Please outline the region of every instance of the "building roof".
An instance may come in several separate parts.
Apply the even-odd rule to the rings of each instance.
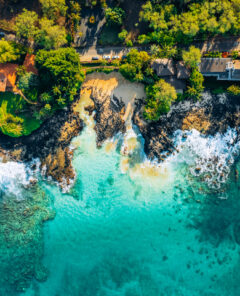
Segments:
[[[27,72],[31,72],[37,75],[38,75],[38,71],[36,67],[35,66],[35,55],[32,54],[31,56],[28,52],[27,54],[24,61],[23,65],[25,68]]]
[[[170,76],[172,77],[168,77],[164,79],[164,80],[175,88],[177,92],[180,92],[186,89],[186,82],[183,80],[177,79],[176,77]]]
[[[172,59],[157,59],[152,62],[152,67],[156,73],[159,77],[164,76],[170,76],[175,75],[175,70],[174,63]]]
[[[226,72],[226,68],[228,63],[233,61],[232,60],[231,58],[202,58],[201,61],[200,68],[200,72],[203,73],[221,73]]]
[[[2,77],[2,80],[0,82],[0,91],[3,92],[7,90],[11,90],[14,91],[17,89],[15,84],[16,80],[16,72],[18,65],[16,64],[7,63],[5,64],[0,64],[0,80]]]
[[[180,79],[188,79],[190,75],[190,71],[189,68],[186,67],[183,61],[181,61],[176,64],[177,74],[177,78]]]

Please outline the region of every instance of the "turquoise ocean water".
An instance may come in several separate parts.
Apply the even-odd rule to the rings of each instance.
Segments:
[[[0,254],[1,264],[0,268],[1,286],[0,295],[18,295],[13,286],[21,282],[24,292],[19,295],[54,296],[156,296],[166,295],[197,296],[240,296],[240,183],[236,171],[240,169],[237,159],[239,148],[238,144],[230,145],[235,136],[234,131],[229,131],[223,136],[205,139],[195,131],[187,133],[187,139],[180,132],[174,136],[180,153],[169,157],[163,165],[156,167],[145,159],[142,150],[142,137],[132,130],[114,146],[114,141],[106,143],[102,149],[96,149],[94,131],[90,128],[85,128],[81,135],[72,141],[75,149],[73,162],[77,177],[74,185],[68,193],[63,193],[55,183],[39,180],[40,188],[34,192],[21,186],[31,175],[22,164],[0,164],[0,183],[3,194],[2,201],[6,205],[2,208],[0,239]],[[40,275],[48,270],[48,279],[41,283],[31,277],[31,265],[37,266],[41,265]],[[138,140],[129,156],[123,155],[124,150],[134,137]],[[56,213],[55,218],[42,224],[47,218],[43,215],[53,215],[52,210]],[[27,208],[29,213],[34,208],[33,215],[24,214]],[[11,216],[5,213],[11,207]],[[12,200],[15,204],[10,207]],[[31,200],[30,194],[35,197]]]

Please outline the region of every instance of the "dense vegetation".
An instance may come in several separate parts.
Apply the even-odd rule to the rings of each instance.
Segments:
[[[150,65],[150,61],[151,59],[147,52],[143,51],[139,51],[136,49],[132,49],[128,54],[126,59],[126,63],[125,63],[120,67],[120,71],[123,76],[132,81],[138,81],[140,82],[147,79],[147,78],[153,74],[153,71]]]
[[[79,57],[75,50],[71,48],[60,48],[62,49],[48,51],[42,50],[37,53],[36,60],[36,64],[39,71],[39,78],[40,86],[39,90],[40,94],[40,101],[44,106],[40,114],[44,115],[45,113],[49,113],[52,108],[60,108],[66,106],[69,102],[73,101],[74,97],[77,93],[84,79],[84,74],[81,68]]]
[[[31,132],[39,127],[41,123],[41,120],[31,116],[28,106],[25,100],[21,97],[10,92],[1,93],[0,100],[0,128],[2,132],[6,135],[13,137],[18,137],[24,135],[29,135]]]
[[[145,118],[151,120],[158,120],[161,114],[167,113],[170,109],[172,102],[174,102],[177,98],[177,94],[175,88],[168,83],[162,79],[153,85],[150,85],[146,87],[147,98],[147,102],[145,110]]]
[[[141,19],[149,23],[149,27],[151,30],[150,34],[140,36],[141,42],[154,42],[162,46],[171,45],[178,43],[190,44],[195,37],[204,38],[218,34],[240,34],[240,24],[239,20],[240,10],[240,4],[239,0],[211,0],[189,1],[178,1],[174,0],[170,1],[153,0],[146,2],[141,13]]]
[[[103,12],[106,20],[106,24],[102,32],[101,39],[102,43],[122,44],[128,47],[135,45],[149,44],[149,51],[132,49],[123,60],[116,59],[110,62],[102,59],[98,71],[111,71],[116,68],[129,80],[145,83],[147,95],[144,117],[149,120],[158,120],[161,114],[168,112],[171,105],[178,98],[174,87],[158,77],[154,72],[152,66],[153,60],[157,58],[172,58],[175,62],[182,60],[190,73],[185,92],[180,98],[201,99],[201,94],[204,88],[204,79],[199,70],[202,54],[194,45],[187,48],[195,39],[204,39],[217,35],[240,34],[240,0],[149,0],[143,1],[143,7],[139,6],[140,13],[139,18],[129,31],[129,21],[126,0],[116,0],[112,1],[100,0],[38,0],[39,8],[22,9],[14,19],[14,28],[17,38],[17,42],[0,40],[0,64],[11,62],[19,64],[17,72],[17,86],[21,96],[8,93],[1,94],[0,111],[1,116],[0,129],[6,134],[13,136],[26,135],[39,126],[42,121],[53,114],[57,109],[65,107],[72,101],[79,90],[85,76],[81,67],[78,54],[71,46],[75,35],[79,30],[82,8],[86,7]],[[36,55],[35,59],[38,75],[26,70],[23,65],[23,61],[27,52]],[[240,86],[236,83],[228,88],[227,92],[236,96],[240,94]],[[22,0],[2,0],[1,5],[8,5],[14,9],[14,4],[20,4]],[[210,52],[205,55],[211,57],[221,57],[221,52]],[[89,20],[89,27],[97,21],[93,15]],[[239,53],[236,51],[231,53],[233,59],[239,59]],[[144,23],[145,27],[144,33],[137,27]],[[138,30],[137,35],[132,34],[131,29]],[[86,68],[87,73],[93,70]]]

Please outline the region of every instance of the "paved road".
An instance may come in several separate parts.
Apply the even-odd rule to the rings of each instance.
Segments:
[[[238,36],[234,36],[230,37],[216,37],[206,41],[202,42],[195,41],[193,44],[194,45],[199,48],[200,48],[202,52],[211,51],[230,52],[236,50],[240,51],[240,37]]]
[[[240,51],[240,36],[234,36],[225,38],[221,37],[217,37],[206,41],[196,41],[191,44],[201,49],[202,52],[211,51],[230,52],[234,50]],[[121,57],[129,52],[131,48],[129,48],[122,46],[115,46],[103,47],[94,46],[90,47],[87,47],[83,49],[77,49],[80,54],[80,60],[83,62],[91,62],[93,57],[97,57],[102,60],[103,55],[108,55],[111,57],[115,55]],[[137,47],[133,47],[139,50],[143,50],[148,51],[151,46],[141,46]]]
[[[102,59],[104,55],[110,56],[111,58],[114,56],[119,56],[120,58],[128,53],[132,48],[128,48],[123,46],[113,46],[109,47],[92,47],[81,49],[77,49],[80,55],[80,61],[83,62],[88,62],[92,61],[93,57],[98,57],[100,61]],[[148,51],[149,49],[149,47],[143,46],[139,47],[132,47],[139,50],[143,50]]]

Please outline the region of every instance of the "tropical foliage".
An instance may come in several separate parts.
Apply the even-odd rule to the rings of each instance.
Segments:
[[[49,51],[43,50],[39,51],[36,56],[36,64],[39,70],[39,79],[41,88],[39,92],[43,94],[40,97],[42,103],[47,103],[54,107],[64,107],[68,102],[73,100],[75,95],[79,89],[85,77],[80,64],[79,57],[77,53],[74,49],[70,48],[63,48]]]
[[[145,108],[145,112],[144,114],[146,119],[155,121],[159,119],[160,115],[166,113],[170,110],[171,105],[177,98],[177,94],[175,88],[168,83],[161,79],[153,85],[148,86],[146,87],[147,99],[147,103]]]

